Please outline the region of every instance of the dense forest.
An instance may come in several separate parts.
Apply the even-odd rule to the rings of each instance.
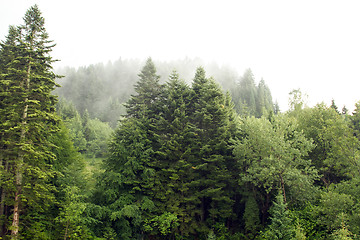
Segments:
[[[289,110],[281,112],[263,78],[257,84],[252,71],[248,68],[241,76],[230,68],[213,64],[205,64],[198,59],[187,59],[170,62],[157,62],[149,58],[145,60],[123,60],[77,68],[64,68],[54,71],[51,51],[55,44],[49,40],[40,11],[36,5],[26,12],[23,25],[9,27],[9,33],[1,43],[0,52],[0,239],[172,239],[176,240],[215,239],[360,239],[360,101],[352,114],[344,108],[339,112],[334,100],[328,105],[320,103],[312,107],[306,106],[300,90],[293,90],[289,95]]]

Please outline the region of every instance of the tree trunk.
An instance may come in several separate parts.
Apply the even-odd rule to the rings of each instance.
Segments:
[[[68,239],[67,238],[69,225],[69,219],[66,224],[66,227],[64,236],[64,240]]]
[[[4,221],[6,217],[5,206],[5,199],[7,194],[6,189],[2,188],[1,189],[0,206],[0,218],[4,219]],[[2,237],[5,231],[5,220],[3,223],[1,220],[0,229],[0,237]],[[8,161],[6,161],[5,164],[4,168],[5,172],[8,172]],[[0,164],[0,166],[4,164],[3,163],[4,159],[1,159]]]
[[[19,212],[20,198],[20,194],[21,188],[17,187],[17,191],[15,193],[15,202],[13,212],[14,212],[13,217],[12,228],[11,235],[11,239],[18,239],[19,225],[19,216],[20,216]]]
[[[5,191],[3,187],[0,187],[1,196],[0,197],[0,218],[4,213],[4,201],[5,195],[4,197]],[[3,166],[3,158],[1,153],[0,158],[0,167]],[[0,236],[2,236],[1,233],[2,233],[1,229],[1,225],[0,228]],[[3,169],[6,171],[6,168]]]
[[[22,179],[23,175],[22,174],[23,168],[24,154],[22,149],[20,149],[20,154],[19,152],[18,160],[16,166],[16,177],[15,175],[16,187],[15,198],[13,214],[13,218],[11,234],[11,239],[18,239],[19,226],[20,210],[20,199],[22,188]],[[26,128],[28,112],[28,96],[27,94],[24,100],[25,104],[23,112],[21,125],[20,144],[24,144],[25,142]],[[30,78],[31,62],[30,60],[28,64],[27,75],[25,81],[25,87],[24,91],[27,93],[29,92],[30,84]]]

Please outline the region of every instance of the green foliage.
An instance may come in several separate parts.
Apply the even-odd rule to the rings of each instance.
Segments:
[[[342,221],[348,221],[349,217],[348,215],[352,213],[351,212],[354,202],[350,196],[346,194],[341,194],[331,190],[330,191],[324,192],[321,196],[318,212],[318,221],[322,224],[326,226],[330,230],[340,226]]]
[[[176,215],[168,212],[165,212],[159,216],[156,216],[148,221],[146,219],[145,222],[145,231],[152,232],[159,232],[160,234],[165,236],[170,234],[179,224],[178,221],[179,221]]]
[[[301,195],[301,193],[305,193],[312,185],[317,176],[316,170],[311,165],[311,161],[304,158],[313,147],[311,141],[305,138],[302,132],[296,130],[296,122],[284,115],[277,115],[272,122],[264,118],[257,119],[253,118],[244,119],[240,128],[242,132],[243,138],[238,141],[234,149],[234,153],[237,157],[242,169],[241,178],[241,183],[250,183],[268,194],[279,187],[282,189],[284,196],[286,196],[285,189],[295,189],[298,194],[295,198],[299,200],[306,195]]]
[[[287,210],[287,206],[284,202],[283,194],[280,191],[279,193],[276,197],[276,200],[270,211],[270,216],[271,222],[267,229],[263,235],[264,239],[275,239],[273,240],[280,239],[292,239],[295,235],[295,229],[291,221],[291,219],[289,215],[289,211]]]
[[[352,239],[352,234],[343,223],[341,227],[341,228],[338,229],[333,232],[331,236],[333,237],[330,239],[339,240],[352,240],[353,238]]]
[[[324,226],[319,225],[319,223],[317,219],[317,206],[312,205],[309,201],[306,205],[305,203],[304,206],[300,208],[293,210],[290,211],[290,216],[295,227],[295,236],[298,236],[300,239],[304,234],[306,237],[306,239],[324,239],[326,235],[328,235]]]
[[[84,231],[81,226],[84,225],[84,221],[83,214],[85,210],[86,206],[85,202],[81,199],[79,194],[80,190],[75,186],[67,186],[63,191],[65,195],[64,199],[62,203],[62,208],[59,215],[56,219],[61,224],[64,226],[64,239],[70,238],[71,239],[84,239],[88,238],[84,235]]]
[[[277,104],[273,104],[270,90],[262,79],[257,86],[251,69],[247,69],[236,85],[236,74],[229,70],[214,76],[232,93],[225,94],[213,78],[206,76],[205,68],[197,67],[191,86],[179,78],[179,74],[174,70],[166,81],[164,73],[169,73],[169,68],[163,65],[159,76],[153,60],[149,57],[137,77],[134,71],[139,69],[139,62],[118,61],[105,66],[101,64],[66,70],[67,75],[63,82],[65,87],[56,91],[64,97],[56,106],[59,117],[55,113],[56,96],[51,94],[57,85],[50,65],[53,61],[49,54],[53,46],[47,35],[39,9],[34,5],[25,15],[23,25],[9,28],[9,34],[0,49],[0,239],[225,239],[356,239],[360,234],[360,164],[359,159],[360,103],[351,117],[344,108],[341,115],[333,100],[330,108],[321,103],[312,108],[306,107],[304,96],[299,89],[290,92],[289,111],[281,115]],[[219,70],[219,66],[211,66],[214,73]]]
[[[304,230],[300,224],[301,223],[297,223],[295,227],[295,234],[294,239],[299,240],[306,240],[306,235],[304,231]]]
[[[110,156],[105,162],[106,169],[99,184],[108,190],[97,200],[98,204],[104,205],[112,211],[112,221],[125,218],[133,228],[129,236],[134,236],[143,230],[152,235],[157,234],[174,236],[175,233],[186,236],[197,234],[202,235],[209,231],[209,225],[221,219],[226,219],[231,216],[233,203],[230,186],[236,186],[236,182],[231,177],[232,171],[228,171],[228,166],[233,166],[232,153],[230,146],[230,140],[234,133],[235,129],[232,122],[233,116],[229,97],[225,97],[214,80],[205,77],[205,72],[201,67],[196,72],[192,89],[179,79],[177,73],[173,72],[166,85],[159,85],[153,62],[149,59],[139,75],[140,80],[136,86],[136,94],[127,103],[128,114],[119,126],[110,145]],[[128,199],[126,203],[119,202],[120,199]],[[124,212],[131,213],[128,217]],[[149,202],[151,207],[147,208]]]
[[[210,230],[208,236],[207,235],[207,240],[216,240],[216,235],[215,235],[213,230]]]
[[[247,69],[244,73],[240,80],[238,84],[232,91],[232,96],[235,104],[235,108],[238,114],[243,117],[248,116],[253,116],[260,117],[264,115],[268,112],[275,111],[274,104],[272,100],[271,92],[263,79],[259,82],[260,83],[256,86],[253,74],[251,69]]]
[[[72,103],[62,99],[57,106],[57,112],[62,118],[70,132],[71,138],[79,152],[84,154],[91,159],[91,157],[100,158],[107,156],[107,148],[108,142],[113,131],[109,124],[101,121],[97,118],[93,119],[90,118],[87,110],[84,111],[84,115],[81,116]]]
[[[243,216],[244,221],[245,225],[245,233],[247,234],[248,238],[253,239],[254,237],[257,233],[260,227],[260,214],[259,207],[254,196],[250,195],[246,200],[245,204],[245,208]]]
[[[360,138],[360,101],[356,103],[355,104],[355,108],[353,113],[350,117],[351,123],[351,128],[354,129],[355,135],[359,140]]]
[[[309,153],[309,157],[322,176],[321,180],[324,185],[328,187],[332,183],[336,183],[342,180],[350,178],[359,174],[359,150],[360,142],[356,138],[353,131],[343,117],[337,113],[334,109],[327,107],[323,104],[319,104],[312,108],[306,108],[299,112],[297,117],[299,125],[299,129],[304,132],[305,136],[314,140],[315,148]]]
[[[86,124],[85,127],[85,138],[87,142],[86,147],[86,155],[91,156],[98,157],[105,157],[107,153],[107,147],[109,139],[113,131],[109,124],[103,122],[98,119],[89,119]]]
[[[42,235],[49,224],[42,216],[55,201],[54,195],[55,187],[51,181],[57,172],[52,168],[52,163],[56,160],[56,156],[51,150],[53,146],[49,139],[51,135],[57,132],[59,119],[55,114],[56,97],[52,93],[56,86],[55,81],[56,76],[52,71],[51,64],[53,60],[49,54],[53,46],[49,40],[44,25],[44,19],[36,5],[28,9],[24,17],[24,24],[17,27],[11,27],[6,41],[1,43],[0,53],[1,57],[1,75],[0,79],[1,99],[1,122],[0,127],[2,135],[0,144],[1,148],[1,164],[11,177],[12,187],[8,184],[1,193],[3,203],[0,215],[6,215],[5,218],[12,219],[12,227],[8,226],[8,221],[1,223],[1,228],[11,230],[12,238],[17,239],[19,235],[28,236],[35,235],[42,238],[47,234]],[[34,232],[28,229],[37,229]],[[11,210],[14,216],[10,216]]]

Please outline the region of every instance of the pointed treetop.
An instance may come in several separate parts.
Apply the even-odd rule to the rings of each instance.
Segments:
[[[206,75],[205,71],[203,67],[198,67],[196,71],[194,79],[201,79],[205,78],[205,74]]]
[[[149,57],[146,62],[139,75],[138,75],[140,78],[141,79],[151,78],[149,80],[159,81],[160,76],[156,75],[156,71],[157,71],[154,63],[151,58],[152,57]]]
[[[195,76],[193,80],[193,88],[195,91],[196,93],[199,89],[198,88],[198,85],[201,85],[208,81],[208,79],[206,77],[206,73],[203,67],[198,67],[196,71]]]
[[[48,37],[44,27],[45,21],[43,17],[42,18],[42,14],[37,5],[34,5],[28,9],[23,19],[25,24],[22,27],[25,31],[26,40],[30,42],[35,39],[39,37],[47,39],[46,38]]]

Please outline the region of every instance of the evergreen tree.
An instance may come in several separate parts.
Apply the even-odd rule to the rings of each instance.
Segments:
[[[271,217],[270,215],[271,222],[269,226],[268,225],[268,229],[264,234],[265,239],[270,239],[274,240],[281,239],[285,240],[289,239],[293,239],[293,238],[295,234],[295,229],[291,222],[291,220],[289,216],[289,212],[287,209],[287,205],[284,201],[283,195],[280,191],[279,193],[276,197],[276,200],[270,211]]]
[[[151,213],[155,207],[152,196],[154,196],[153,189],[156,184],[158,184],[155,174],[158,167],[155,163],[159,162],[154,157],[154,149],[157,145],[156,136],[156,130],[154,126],[155,121],[155,117],[159,115],[158,105],[161,94],[161,87],[154,63],[149,57],[139,76],[139,80],[135,86],[136,94],[131,97],[126,105],[127,113],[124,119],[120,123],[109,145],[110,155],[105,161],[105,171],[102,175],[98,185],[98,189],[107,189],[106,191],[96,192],[96,196],[95,203],[103,207],[102,211],[108,213],[104,220],[107,224],[103,227],[113,228],[121,239],[129,239],[141,235],[144,230],[149,231],[143,223],[151,221]],[[118,224],[119,220],[123,223]]]
[[[232,128],[230,122],[234,121],[231,108],[222,91],[212,78],[206,78],[204,68],[198,68],[196,72],[192,87],[193,91],[192,104],[191,109],[193,109],[190,121],[195,127],[196,140],[192,145],[193,158],[189,161],[194,168],[195,178],[191,183],[192,188],[199,204],[195,217],[200,224],[199,232],[203,231],[208,232],[205,222],[209,220],[218,221],[224,220],[230,217],[232,213],[233,200],[231,198],[231,194],[227,190],[232,186],[231,181],[231,170],[226,167],[233,166],[233,160],[230,145],[230,140],[234,133]]]
[[[274,105],[272,101],[272,98],[270,90],[263,79],[262,78],[257,87],[256,109],[256,117],[260,117],[266,113],[267,112],[274,111]]]
[[[155,173],[151,163],[153,152],[149,138],[148,140],[147,130],[139,119],[130,118],[122,121],[115,133],[112,140],[109,145],[110,155],[105,161],[105,171],[99,178],[97,189],[94,194],[94,203],[101,206],[100,220],[104,223],[95,227],[99,229],[110,228],[114,229],[120,239],[132,239],[141,235],[144,230],[143,223],[149,213],[154,210],[154,202],[149,198],[150,192],[149,188],[153,183],[153,177]]]
[[[159,83],[160,76],[156,74],[156,68],[151,58],[148,58],[145,65],[142,69],[140,75],[139,73],[139,78],[138,82],[134,86],[136,94],[131,96],[126,105],[127,116],[136,117],[140,117],[142,116],[149,117],[153,116],[150,114],[156,114],[155,110],[153,105],[156,104],[156,100],[158,100],[160,96],[161,90],[161,86]]]
[[[157,141],[159,147],[156,152],[157,165],[159,168],[156,174],[158,179],[159,183],[153,191],[158,193],[154,196],[158,203],[157,203],[160,215],[168,212],[175,215],[178,219],[179,225],[176,232],[182,236],[187,234],[194,229],[189,223],[194,206],[190,204],[188,199],[192,197],[189,191],[189,181],[188,179],[192,177],[191,166],[188,160],[190,153],[190,147],[194,138],[193,127],[190,123],[189,118],[189,109],[191,92],[189,86],[186,85],[184,81],[180,80],[178,74],[175,70],[169,77],[168,81],[164,87],[164,93],[160,103],[162,111],[158,116],[155,123],[156,127]]]
[[[2,135],[2,155],[6,157],[7,172],[12,176],[13,186],[7,195],[14,198],[12,202],[7,202],[7,207],[13,211],[11,229],[8,225],[4,227],[11,230],[12,239],[19,239],[19,233],[25,234],[27,228],[23,227],[25,223],[29,227],[34,224],[38,215],[47,208],[53,200],[53,188],[49,182],[54,173],[50,166],[55,157],[50,150],[51,144],[48,139],[49,135],[58,129],[56,125],[58,120],[55,114],[56,97],[51,94],[56,85],[54,80],[56,76],[52,71],[51,64],[53,60],[49,54],[53,46],[49,40],[44,25],[44,20],[36,4],[25,13],[24,24],[17,28],[11,27],[7,40],[1,44],[1,56],[8,56],[2,59],[2,75],[1,80],[2,102],[2,121],[1,125]],[[7,200],[1,198],[2,202]]]
[[[239,85],[239,97],[238,104],[240,108],[238,108],[238,113],[246,116],[246,112],[239,112],[241,108],[242,108],[246,107],[247,109],[247,115],[250,116],[255,116],[256,114],[256,104],[257,94],[256,87],[253,74],[251,70],[252,69],[247,69],[240,80]]]

